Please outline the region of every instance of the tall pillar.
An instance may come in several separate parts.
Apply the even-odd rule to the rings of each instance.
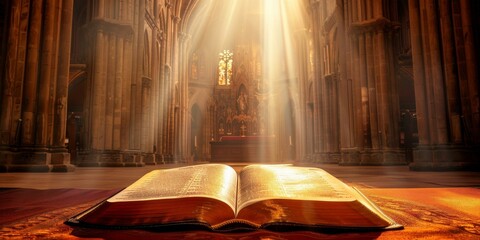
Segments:
[[[379,149],[380,145],[378,131],[378,118],[377,99],[375,77],[375,71],[374,64],[375,66],[374,55],[375,50],[373,32],[366,32],[366,51],[367,79],[367,98],[368,103],[367,108],[368,113],[367,121],[369,122],[368,126],[370,131],[367,135],[369,137],[370,147],[373,149]]]
[[[131,148],[137,150],[142,150],[142,144],[146,140],[142,139],[143,132],[142,129],[143,125],[142,116],[142,95],[143,89],[142,85],[143,81],[143,68],[144,64],[143,62],[145,51],[144,27],[145,15],[145,4],[146,0],[142,0],[138,1],[139,12],[136,21],[136,30],[135,34],[137,35],[136,47],[137,47],[135,56],[136,60],[136,64],[134,72],[134,76],[132,80],[132,88],[133,92],[132,93],[134,97],[132,97],[132,125],[133,131],[131,132],[132,136],[132,144]]]
[[[321,64],[320,59],[321,59],[320,46],[320,30],[319,19],[321,18],[320,11],[320,2],[318,1],[312,3],[312,18],[313,50],[314,54],[313,59],[314,59],[313,82],[313,120],[313,132],[312,153],[310,153],[311,157],[310,158],[314,161],[320,160],[318,156],[319,154],[320,139],[319,136],[320,120],[318,112],[319,104],[319,87],[318,80],[320,77],[320,68]]]
[[[350,118],[351,123],[349,132],[354,134],[351,139],[349,148],[344,147],[340,165],[389,165],[406,164],[404,152],[400,148],[399,142],[400,134],[398,126],[399,122],[399,103],[396,97],[397,93],[396,80],[393,73],[395,68],[394,53],[391,49],[394,45],[394,41],[391,35],[395,29],[395,23],[385,17],[391,13],[384,13],[384,0],[368,0],[363,2],[353,1],[347,1],[350,5],[344,6],[344,16],[348,22],[345,32],[346,39],[351,42],[345,48],[345,52],[347,68],[346,74],[351,84],[346,88],[352,91],[343,95],[350,98],[349,104],[351,109],[347,116]]]
[[[92,150],[100,150],[104,149],[105,145],[105,138],[104,134],[105,124],[105,100],[106,96],[105,94],[106,88],[105,84],[106,82],[105,78],[106,74],[104,73],[105,69],[105,59],[104,55],[105,39],[104,31],[102,29],[98,29],[95,33],[96,38],[95,41],[95,51],[93,66],[93,72],[92,97],[93,101],[92,102],[90,120],[91,126],[90,131],[91,131],[90,135],[91,147]]]
[[[424,63],[423,52],[422,39],[420,15],[420,8],[418,0],[409,0],[409,9],[411,36],[412,53],[415,96],[417,120],[419,143],[422,144],[430,144],[430,139],[428,134],[430,131],[427,116],[428,115],[425,85],[425,74],[423,70]]]
[[[169,139],[168,137],[169,145],[169,149],[172,157],[175,162],[179,160],[179,151],[181,139],[179,135],[179,116],[180,98],[179,100],[181,90],[179,86],[180,82],[179,75],[180,74],[179,69],[179,49],[179,29],[180,17],[176,14],[179,14],[176,9],[172,8],[172,12],[170,24],[171,28],[170,45],[171,49],[170,56],[170,60],[172,64],[172,69],[170,72],[170,109],[168,114],[169,120]]]
[[[429,51],[428,53],[430,66],[425,69],[430,71],[430,89],[431,93],[429,95],[431,99],[429,102],[431,104],[430,109],[432,114],[430,114],[431,119],[430,124],[434,127],[434,131],[431,131],[430,135],[434,144],[446,144],[448,141],[448,136],[446,116],[445,105],[445,97],[444,80],[442,70],[443,69],[441,59],[440,50],[441,52],[439,41],[437,36],[439,36],[438,31],[438,19],[436,10],[434,0],[426,0],[426,23],[428,26],[428,33],[426,37]]]
[[[178,87],[179,95],[179,104],[178,102],[179,110],[179,136],[178,134],[179,142],[179,152],[181,160],[183,161],[187,160],[190,156],[191,151],[188,143],[189,136],[188,132],[188,126],[191,126],[188,122],[189,111],[188,106],[189,106],[188,99],[189,90],[188,89],[188,56],[187,52],[190,36],[184,32],[180,32],[179,35],[178,53],[179,53],[178,59],[179,83],[179,89]]]
[[[361,60],[359,63],[359,76],[358,74],[360,84],[360,88],[361,100],[360,99],[361,107],[361,118],[362,128],[361,126],[362,134],[361,134],[363,141],[363,147],[367,148],[371,147],[370,141],[369,122],[370,118],[369,117],[368,98],[367,67],[367,57],[366,53],[367,45],[367,40],[366,35],[368,35],[364,33],[359,35],[359,43],[358,41],[359,49],[359,59]]]
[[[339,96],[343,96],[338,99],[339,117],[339,124],[340,140],[339,142],[341,154],[341,159],[340,163],[344,164],[347,162],[358,162],[359,156],[359,151],[355,145],[357,134],[356,130],[355,109],[353,105],[354,99],[354,92],[353,87],[355,79],[354,65],[353,63],[354,53],[352,47],[350,36],[348,32],[352,25],[352,11],[351,1],[344,1],[343,17],[337,26],[339,37],[337,45],[342,46],[339,58],[340,65],[339,72]]]
[[[360,38],[361,34],[357,35],[351,35],[349,36],[351,40],[350,44],[352,55],[352,62],[351,60],[352,68],[352,114],[350,117],[353,122],[354,133],[353,143],[355,150],[360,152],[364,150],[364,141],[362,115],[362,110],[361,81],[361,74],[362,70],[360,65],[364,60],[360,58],[360,48],[365,47],[360,45]],[[355,20],[357,17],[357,13],[356,15],[357,8],[352,6],[352,15]],[[352,1],[356,3],[358,1]]]
[[[124,72],[124,61],[126,61],[124,57],[124,36],[117,36],[115,46],[116,46],[115,53],[116,51],[115,65],[115,77],[113,91],[113,118],[112,122],[113,126],[112,133],[112,149],[117,150],[122,150],[121,146],[122,118],[122,92],[124,77],[126,75]]]
[[[387,118],[388,114],[388,109],[389,105],[388,96],[387,85],[385,56],[384,39],[383,29],[380,29],[373,33],[374,38],[375,54],[375,75],[376,95],[378,98],[377,104],[378,124],[378,131],[377,133],[379,142],[378,144],[378,148],[381,149],[385,147],[387,143],[386,128],[389,123]]]
[[[321,38],[322,31],[321,33],[320,19],[322,18],[321,11],[322,9],[320,1],[314,1],[311,3],[312,13],[312,22],[313,26],[312,28],[314,53],[313,92],[313,135],[313,152],[309,154],[314,162],[324,160],[320,157],[321,139],[320,135],[321,133],[321,117],[319,113],[320,105],[321,104],[320,97],[321,96],[320,91],[321,68],[322,64],[321,59],[322,59]]]
[[[152,101],[151,108],[151,113],[149,117],[149,121],[151,126],[150,133],[152,141],[151,154],[147,155],[145,160],[145,164],[150,165],[156,165],[159,157],[158,152],[159,135],[158,133],[159,123],[159,113],[158,109],[159,99],[159,86],[160,82],[159,77],[159,73],[161,68],[159,64],[160,56],[160,52],[158,40],[158,25],[155,25],[152,30],[152,58],[151,62],[152,67],[151,74],[152,78],[151,101]],[[158,14],[155,7],[154,13],[155,17],[155,23],[158,23]]]
[[[7,53],[6,83],[2,105],[6,107],[2,112],[2,138],[0,152],[0,171],[70,171],[74,168],[70,163],[70,156],[65,147],[66,113],[66,93],[68,85],[68,76],[70,57],[70,40],[72,20],[73,1],[63,0],[54,1],[34,1],[30,3],[14,1],[11,6],[12,23],[8,38],[9,42]],[[56,119],[59,115],[64,120],[63,125],[55,125]],[[14,62],[16,68],[14,75],[11,67]],[[57,20],[61,23],[57,28]],[[64,87],[64,92],[58,89]],[[13,119],[18,119],[14,125]],[[25,19],[21,16],[30,16]],[[5,134],[8,128],[10,133]],[[63,131],[63,135],[58,133]]]
[[[475,76],[476,67],[468,66],[468,61],[475,57],[475,50],[473,45],[467,46],[469,41],[470,11],[468,5],[469,1],[427,1],[409,0],[410,13],[412,50],[414,72],[415,92],[417,111],[417,122],[419,133],[419,144],[413,151],[413,161],[410,165],[411,170],[437,170],[480,169],[478,144],[469,139],[468,134],[476,134],[474,129],[480,125],[479,121],[473,118],[477,110],[470,108],[475,101],[475,95],[478,102],[478,80]],[[462,19],[468,19],[468,24]]]
[[[479,48],[478,39],[475,43],[473,25],[472,20],[477,12],[473,12],[470,1],[464,0],[460,0],[461,20],[464,39],[464,49],[468,91],[468,97],[470,100],[470,112],[466,114],[465,113],[469,127],[465,130],[471,132],[470,139],[474,145],[479,146],[480,144],[480,99],[479,72],[478,67],[479,61],[478,56]],[[479,29],[476,29],[478,34]]]
[[[22,121],[21,135],[22,145],[29,145],[33,147],[35,144],[36,122],[36,115],[37,95],[38,81],[37,77],[39,74],[39,64],[38,66],[41,45],[40,42],[42,32],[41,31],[43,0],[38,1],[33,1],[30,10],[31,19],[27,34],[28,38],[27,43],[27,56],[25,66],[28,71],[26,71],[23,85],[23,89],[22,113],[21,117]]]
[[[47,146],[47,142],[48,132],[54,130],[49,126],[51,126],[49,117],[52,109],[49,103],[50,95],[55,96],[56,94],[50,91],[51,86],[56,86],[54,80],[59,78],[59,75],[55,79],[53,71],[56,69],[54,65],[55,61],[54,56],[56,52],[56,42],[54,38],[55,34],[55,10],[57,2],[55,1],[46,1],[45,6],[44,34],[49,37],[43,38],[42,47],[42,51],[40,63],[41,67],[38,89],[38,100],[36,116],[37,129],[36,130],[36,138],[35,142],[40,146]],[[64,9],[61,16],[68,22],[70,20],[70,26],[65,26],[63,22],[60,30],[61,38],[70,33],[71,35],[71,13]],[[65,67],[69,68],[69,59],[67,59],[66,63],[58,62],[58,71],[62,67],[62,72]],[[67,43],[59,42],[62,44],[70,46],[70,38]],[[54,141],[54,147],[58,143]],[[64,146],[64,140],[60,146]],[[58,54],[63,54],[63,51]],[[59,47],[60,51],[63,49]],[[63,57],[62,55],[58,57]],[[68,81],[68,76],[66,80]]]
[[[166,143],[167,139],[166,138],[166,131],[167,125],[166,110],[168,106],[167,99],[167,82],[166,84],[167,79],[166,77],[167,69],[165,65],[165,56],[166,50],[165,37],[163,36],[163,32],[161,32],[160,47],[161,48],[160,53],[160,61],[159,66],[160,70],[159,83],[159,110],[158,108],[159,114],[159,118],[156,120],[159,121],[159,128],[158,132],[159,140],[158,147],[162,163],[165,163],[166,153],[166,147],[167,149]]]
[[[20,53],[22,53],[20,45],[21,45],[20,37],[21,5],[22,0],[11,1],[10,12],[10,16],[9,20],[10,24],[7,35],[7,47],[5,59],[5,65],[4,76],[2,76],[2,85],[3,89],[0,110],[0,150],[2,150],[10,145],[14,145],[17,144],[17,139],[15,139],[16,132],[15,129],[20,129],[20,117],[14,115],[14,89],[16,77],[16,70],[17,60],[21,58]]]
[[[132,35],[128,35],[123,42],[124,46],[123,58],[123,63],[119,63],[117,64],[123,66],[123,70],[117,70],[122,71],[121,78],[122,76],[121,107],[121,120],[120,130],[121,128],[120,137],[120,149],[130,149],[131,144],[130,141],[131,130],[132,130],[130,126],[131,120],[130,118],[132,109],[131,108],[131,94],[133,59],[133,39]],[[121,41],[117,47],[120,48],[121,46]]]
[[[105,93],[105,97],[103,100],[105,107],[105,125],[103,130],[105,138],[105,149],[113,150],[113,138],[114,98],[115,80],[116,66],[116,58],[118,58],[116,51],[117,36],[114,32],[109,32],[105,37],[105,41],[106,45],[102,48],[105,52],[106,74],[105,79],[102,79],[106,82]]]
[[[138,76],[142,74],[142,67],[143,52],[137,49],[143,49],[144,10],[140,2],[131,2],[123,1],[118,8],[113,8],[112,1],[93,1],[95,12],[90,13],[95,16],[85,27],[93,45],[91,50],[89,75],[89,84],[84,115],[86,116],[85,129],[88,135],[85,148],[79,153],[78,166],[116,166],[120,167],[127,166],[143,166],[142,157],[143,149],[139,149],[139,143],[135,141],[143,134],[135,130],[141,128],[143,123],[137,119],[142,112],[140,108],[142,104],[141,99],[142,77]],[[128,7],[135,3],[134,9]]]
[[[454,143],[462,143],[463,139],[461,127],[461,113],[460,109],[461,105],[459,94],[460,90],[457,84],[458,78],[456,73],[458,70],[455,57],[455,47],[453,27],[452,14],[449,10],[450,1],[446,0],[440,0],[438,4],[439,4],[440,29],[441,35],[443,54],[442,54],[445,67],[445,77],[446,99],[446,106],[451,126],[449,133]]]
[[[62,6],[60,30],[59,43],[57,78],[55,96],[55,104],[52,110],[54,111],[53,128],[52,165],[55,171],[62,171],[69,170],[73,167],[70,164],[70,156],[65,145],[67,122],[67,106],[68,90],[70,61],[70,56],[73,15],[73,8],[74,4],[73,0],[62,0]]]
[[[168,65],[166,75],[166,95],[165,118],[165,155],[167,159],[167,162],[174,162],[174,149],[175,136],[173,135],[174,121],[174,99],[173,95],[174,93],[174,89],[173,82],[171,74],[172,70],[170,65]]]

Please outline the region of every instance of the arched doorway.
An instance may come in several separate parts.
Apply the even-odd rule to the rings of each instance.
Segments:
[[[68,100],[67,109],[68,113],[67,118],[67,127],[66,136],[68,140],[67,148],[70,154],[72,164],[76,164],[78,157],[78,152],[84,149],[85,143],[84,113],[85,99],[86,94],[87,96],[87,81],[85,71],[76,69],[78,72],[74,78],[70,80],[68,91]]]

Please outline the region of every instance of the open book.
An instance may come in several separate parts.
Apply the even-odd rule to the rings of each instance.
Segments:
[[[155,170],[148,173],[128,187],[94,207],[69,219],[67,223],[88,226],[123,228],[141,228],[197,225],[220,231],[243,228],[248,229],[266,228],[271,229],[299,228],[366,229],[394,229],[402,227],[382,212],[361,193],[319,168],[299,167],[288,165],[265,165],[259,164],[246,166],[238,174],[231,166],[220,164],[204,164],[163,170]]]

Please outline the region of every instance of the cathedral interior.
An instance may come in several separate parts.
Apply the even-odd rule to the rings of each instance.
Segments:
[[[0,236],[43,236],[67,231],[67,236],[119,239],[120,235],[101,235],[68,229],[58,222],[90,204],[112,194],[152,169],[209,163],[225,163],[238,167],[254,163],[286,163],[324,168],[341,179],[360,187],[372,199],[407,226],[403,239],[424,237],[436,232],[438,238],[465,239],[480,235],[477,210],[480,205],[480,102],[479,98],[480,28],[480,1],[473,0],[172,0],[0,0],[0,199]],[[20,218],[40,213],[34,222]],[[397,233],[386,233],[383,239],[395,239]],[[174,234],[171,239],[186,237]],[[43,201],[51,201],[46,209]],[[33,204],[24,208],[23,202]]]
[[[85,0],[26,1],[13,0],[0,3],[1,67],[0,170],[4,172],[29,171],[71,171],[78,167],[136,166],[213,161],[282,162],[294,161],[346,165],[408,165],[411,170],[449,170],[478,168],[480,136],[479,94],[480,20],[474,16],[480,9],[480,3],[471,0],[437,1],[412,0],[406,1],[325,1],[274,1],[238,0],[231,1],[195,0],[90,1]]]

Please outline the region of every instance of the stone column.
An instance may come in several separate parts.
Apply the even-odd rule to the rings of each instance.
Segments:
[[[177,112],[178,111],[177,107],[180,107],[179,99],[177,99],[177,94],[180,94],[176,91],[182,91],[177,84],[179,83],[179,76],[180,72],[178,71],[179,67],[179,28],[180,19],[176,14],[180,14],[173,9],[172,10],[171,20],[170,23],[171,29],[170,44],[169,44],[171,48],[170,53],[170,60],[172,64],[172,68],[170,72],[170,109],[168,114],[169,120],[169,135],[168,139],[169,143],[169,148],[173,161],[177,161],[179,157],[179,147],[180,141],[178,133],[179,123]]]
[[[160,61],[160,50],[158,44],[158,18],[157,8],[155,7],[153,15],[154,13],[155,24],[152,30],[152,81],[151,100],[152,98],[151,111],[150,118],[149,119],[151,127],[150,134],[152,139],[152,143],[151,156],[148,157],[148,161],[145,161],[145,164],[150,165],[156,165],[158,160],[159,136],[158,132],[159,124],[159,96],[160,98],[159,90],[159,86],[160,82],[159,78],[159,74],[161,67],[158,62]],[[158,4],[155,0],[155,6]]]
[[[183,104],[183,119],[182,123],[183,133],[184,138],[183,141],[183,150],[182,154],[183,156],[183,160],[186,161],[190,158],[191,152],[190,139],[191,133],[190,135],[191,129],[191,114],[189,106],[190,106],[189,99],[189,58],[188,54],[190,45],[191,35],[186,34],[182,44],[182,64],[183,66],[181,71],[183,74],[183,80],[184,84],[182,88]]]
[[[116,51],[116,43],[117,38],[116,33],[110,32],[105,36],[106,44],[103,48],[105,52],[106,75],[105,79],[106,83],[105,94],[105,99],[103,99],[105,106],[105,125],[103,130],[105,138],[105,150],[113,150],[113,135],[114,101],[114,95],[115,85],[116,75],[115,77],[116,69],[116,58],[118,58]]]
[[[133,35],[128,35],[123,42],[124,47],[123,58],[124,56],[123,63],[118,63],[118,65],[122,65],[124,69],[120,71],[122,71],[122,82],[121,89],[122,87],[121,96],[121,123],[120,130],[121,128],[120,137],[120,148],[124,150],[126,149],[130,149],[131,143],[130,144],[131,126],[131,120],[130,118],[132,109],[131,108],[131,90],[132,82],[133,54]],[[116,48],[120,48],[122,44],[120,41]]]
[[[97,16],[99,18],[104,18],[105,16],[105,0],[98,0],[97,3],[97,10],[94,14],[93,12],[92,14]]]
[[[376,94],[378,98],[377,106],[378,122],[378,131],[379,149],[381,149],[388,146],[387,138],[388,138],[386,130],[388,130],[388,124],[394,124],[389,121],[388,117],[389,113],[389,103],[388,96],[389,92],[387,88],[388,87],[386,69],[385,49],[384,42],[385,41],[383,29],[380,29],[373,33],[374,37],[375,53],[375,76],[377,89]]]
[[[73,0],[62,0],[62,6],[60,30],[58,64],[56,88],[55,95],[53,139],[52,159],[53,171],[67,171],[72,169],[70,162],[70,155],[67,151],[65,144],[67,120],[67,103],[69,78],[70,60],[70,56],[72,28],[73,8],[74,4]]]
[[[352,57],[350,64],[352,64],[352,92],[351,96],[352,100],[352,114],[350,117],[353,122],[353,143],[356,151],[363,151],[364,147],[364,141],[362,115],[362,108],[361,83],[362,79],[361,74],[362,70],[360,65],[363,60],[364,59],[360,59],[360,48],[364,47],[360,45],[360,38],[361,34],[349,34]],[[351,10],[353,11],[352,15],[355,20],[357,18],[356,14],[357,8],[353,7]],[[356,3],[358,1],[352,1]]]
[[[373,34],[372,32],[366,32],[366,51],[367,81],[368,112],[368,116],[369,128],[370,132],[368,134],[370,141],[372,149],[378,149],[380,148],[378,132],[378,118],[377,99],[377,95],[376,93],[377,89],[375,81],[375,60],[374,56],[375,48]]]
[[[360,84],[360,88],[361,100],[360,99],[361,107],[361,111],[362,115],[360,119],[362,123],[361,131],[362,129],[363,147],[366,148],[371,148],[370,139],[370,129],[369,125],[370,121],[369,116],[368,99],[368,95],[367,60],[366,52],[367,46],[366,41],[366,33],[362,33],[358,36],[360,41],[358,42],[359,48],[359,60],[360,58],[359,67],[359,76],[358,74]]]
[[[384,17],[384,1],[373,0],[365,2],[365,6],[359,5],[359,2],[350,2],[352,7],[345,7],[345,16],[353,20],[347,28],[346,35],[350,43],[346,47],[347,65],[347,75],[351,80],[349,96],[351,109],[348,115],[351,121],[350,126],[352,135],[350,148],[345,148],[341,164],[379,165],[394,164],[404,164],[404,155],[399,146],[399,125],[397,91],[394,73],[394,59],[392,31],[395,31],[395,23]]]
[[[105,138],[104,134],[105,124],[105,102],[106,94],[105,63],[104,51],[105,45],[105,37],[103,29],[97,29],[95,33],[96,39],[95,37],[94,57],[92,78],[92,98],[90,119],[91,127],[90,131],[91,139],[91,150],[103,150],[105,147]]]
[[[2,148],[0,152],[0,170],[9,171],[68,171],[73,170],[65,144],[65,134],[61,135],[61,140],[57,141],[58,131],[66,131],[66,93],[68,86],[68,73],[70,57],[70,45],[71,25],[73,2],[54,0],[46,2],[40,1],[34,1],[30,4],[22,4],[19,10],[20,2],[12,2],[12,27],[10,31],[7,60],[5,93],[6,98],[5,102],[6,110],[2,110],[1,119],[18,119],[18,123],[14,125],[2,120],[2,131],[9,128],[14,137],[8,141],[8,134],[2,134]],[[58,126],[54,125],[58,112],[62,111],[64,123]],[[16,73],[12,76],[11,67],[14,60]],[[64,87],[66,91],[58,91],[58,87]],[[20,16],[30,16],[24,19]],[[57,21],[63,23],[57,26]],[[14,82],[9,81],[14,78]]]
[[[420,8],[418,0],[409,0],[409,11],[411,35],[412,54],[415,91],[416,108],[419,143],[422,144],[429,144],[430,142],[429,132],[428,115],[426,103],[425,76],[423,69],[424,64],[422,40],[420,13]]]
[[[439,15],[441,30],[441,42],[443,53],[443,60],[445,68],[445,77],[446,99],[447,109],[450,122],[450,129],[449,134],[453,142],[458,144],[463,142],[463,136],[461,128],[461,114],[460,109],[461,103],[458,94],[460,90],[457,84],[459,79],[458,80],[457,73],[458,69],[456,65],[455,52],[455,47],[453,27],[452,14],[449,10],[450,1],[446,0],[440,0],[438,4],[439,6]]]
[[[322,54],[321,33],[322,26],[320,26],[320,22],[322,18],[321,10],[320,1],[315,1],[311,3],[312,15],[312,22],[313,26],[312,28],[314,52],[314,67],[313,90],[313,140],[314,138],[313,147],[313,152],[311,157],[313,161],[319,161],[324,160],[319,157],[322,142],[320,137],[321,131],[321,122],[320,107],[321,89],[320,83],[321,75],[321,70],[322,62],[321,64]]]
[[[142,78],[141,86],[142,90],[141,95],[141,107],[142,117],[141,121],[142,125],[142,139],[141,150],[143,154],[151,153],[151,149],[153,144],[151,137],[151,131],[152,131],[149,119],[149,117],[151,110],[151,104],[152,98],[151,94],[152,88],[152,80],[148,77]]]
[[[440,52],[441,51],[438,37],[438,18],[436,13],[434,0],[426,0],[426,23],[428,26],[428,35],[424,36],[428,39],[426,43],[429,50],[429,66],[425,69],[430,71],[430,95],[429,93],[430,101],[430,124],[434,127],[430,133],[432,139],[434,144],[446,144],[448,141],[448,136],[446,116],[445,105],[445,95],[444,82]]]
[[[164,68],[164,84],[163,82],[164,87],[163,91],[164,95],[163,100],[163,114],[162,112],[163,120],[163,135],[162,133],[163,139],[163,156],[167,161],[171,161],[171,153],[170,146],[172,139],[169,139],[170,135],[170,123],[171,103],[171,96],[172,92],[170,75],[171,69],[169,65],[165,65]]]
[[[159,66],[160,70],[159,77],[159,109],[158,107],[159,116],[158,120],[159,124],[158,134],[159,138],[158,148],[162,163],[165,163],[166,145],[166,127],[167,121],[166,114],[166,110],[168,106],[166,99],[166,95],[167,95],[166,91],[167,87],[166,80],[167,82],[166,76],[167,68],[166,70],[165,62],[166,50],[165,37],[162,30],[160,33],[160,59]]]
[[[133,131],[131,132],[132,136],[132,149],[140,150],[142,147],[142,143],[145,139],[142,139],[142,123],[142,88],[143,66],[143,56],[145,50],[144,41],[144,32],[145,0],[138,1],[139,14],[136,20],[137,25],[135,26],[136,30],[137,39],[136,44],[137,47],[135,56],[136,60],[135,64],[134,77],[132,80],[132,92],[134,97],[132,97],[132,120],[131,124]]]
[[[475,43],[472,19],[479,16],[471,16],[479,13],[476,12],[472,13],[470,1],[464,0],[460,0],[461,20],[464,39],[466,73],[467,76],[468,96],[470,100],[470,112],[464,117],[468,118],[469,128],[465,130],[471,132],[471,139],[474,145],[479,146],[480,144],[480,104],[478,59],[476,53],[478,53],[478,41]]]
[[[352,61],[354,56],[351,40],[349,38],[350,36],[348,32],[351,27],[352,19],[352,10],[351,1],[344,1],[343,17],[337,25],[339,35],[340,34],[338,45],[343,47],[341,56],[339,60],[341,64],[339,74],[339,97],[339,102],[338,106],[339,110],[339,130],[340,138],[339,142],[341,154],[341,161],[344,162],[358,161],[358,150],[355,149],[356,133],[355,110],[353,106],[354,97],[353,87],[355,74]]]
[[[459,25],[459,17],[470,19],[468,1],[457,1],[453,2],[443,1],[438,2],[431,0],[425,1],[409,0],[412,35],[412,52],[414,67],[415,92],[417,109],[417,122],[419,133],[419,146],[413,150],[413,162],[409,167],[414,170],[443,170],[480,168],[480,164],[472,159],[478,159],[479,154],[478,145],[461,142],[469,138],[465,136],[462,140],[461,132],[467,134],[475,132],[468,128],[468,120],[459,124],[461,118],[457,112],[458,104],[462,103],[461,114],[471,121],[473,115],[468,103],[469,98],[478,94],[478,79],[471,79],[467,69],[477,70],[473,67],[467,67],[468,57],[466,52],[470,51],[473,57],[475,51],[473,47],[467,50],[466,38],[471,34],[458,34],[459,30],[466,30],[471,22],[466,23],[462,20]],[[474,91],[474,93],[465,98],[465,93]],[[458,67],[458,80],[454,70]],[[476,126],[480,125],[478,121],[472,123]],[[473,89],[469,82],[475,82]],[[467,126],[462,132],[460,126]],[[456,98],[459,91],[461,99]],[[457,48],[453,49],[454,41]],[[452,24],[456,30],[451,29]],[[456,50],[456,56],[452,53]],[[449,21],[453,19],[453,24]]]
[[[308,148],[307,144],[310,139],[307,139],[307,131],[312,131],[312,129],[308,129],[309,125],[308,120],[308,100],[309,95],[308,86],[309,81],[308,77],[310,60],[309,59],[309,41],[311,37],[309,31],[302,29],[297,29],[295,39],[296,43],[297,59],[302,59],[296,64],[297,70],[296,72],[298,80],[293,84],[297,84],[297,89],[291,89],[292,93],[291,95],[299,94],[296,102],[300,105],[299,109],[292,106],[295,118],[295,133],[294,146],[289,149],[295,154],[295,160],[302,160],[306,158]]]
[[[50,102],[51,96],[56,96],[55,92],[50,91],[51,86],[55,86],[55,80],[59,78],[51,72],[56,69],[54,56],[56,56],[57,50],[56,46],[57,40],[55,37],[57,33],[55,30],[57,1],[45,1],[45,17],[43,34],[42,49],[40,64],[41,67],[38,84],[38,100],[36,116],[36,145],[44,147],[51,144],[47,140],[54,128],[52,130],[52,124],[49,118],[51,110],[53,110]],[[65,12],[64,5],[62,7],[61,17],[65,19],[70,26],[61,25],[60,34],[63,34],[63,31],[67,31],[71,34],[71,13],[72,9],[70,9],[70,14]],[[66,63],[58,62],[58,71],[61,67],[69,69],[69,59],[66,59]],[[61,144],[57,144],[54,138],[53,145],[56,146],[64,146],[64,138]],[[63,107],[66,108],[66,96],[59,103],[64,103]],[[68,42],[63,44],[70,46],[70,39],[67,38]],[[66,125],[64,126],[59,126],[66,130]],[[60,55],[63,52],[59,52],[59,57],[64,57]],[[70,22],[68,22],[68,17],[70,17]],[[62,41],[58,42],[62,45]],[[59,48],[58,50],[60,51],[63,49]]]
[[[0,150],[2,150],[10,145],[17,145],[17,139],[15,139],[17,124],[19,129],[21,122],[17,120],[20,118],[13,115],[14,98],[14,89],[16,64],[19,54],[20,42],[18,41],[20,37],[20,16],[21,0],[11,1],[10,16],[9,20],[10,24],[8,32],[7,47],[5,61],[5,75],[1,77],[3,87],[2,98],[0,109]],[[1,160],[0,163],[4,164]]]
[[[179,81],[179,97],[180,95],[179,109],[180,113],[179,114],[180,119],[179,120],[179,150],[180,156],[184,162],[189,157],[191,150],[190,152],[188,145],[189,134],[188,128],[190,125],[188,120],[189,112],[188,105],[189,107],[188,98],[189,91],[188,88],[188,55],[187,51],[190,37],[187,33],[181,32],[179,34],[179,47],[178,54],[179,52],[178,60]]]
[[[37,77],[39,73],[39,64],[38,66],[41,44],[40,46],[41,35],[41,31],[43,0],[33,1],[29,10],[31,11],[30,16],[31,17],[27,35],[27,47],[26,51],[27,55],[25,66],[28,71],[26,70],[23,85],[23,98],[21,111],[22,113],[22,131],[21,133],[22,145],[28,145],[32,146],[35,145],[36,119],[37,91],[38,86]]]
[[[124,76],[126,75],[124,71],[124,62],[127,61],[124,57],[124,46],[125,48],[124,40],[125,36],[117,36],[115,46],[116,46],[115,53],[115,68],[113,92],[113,102],[112,137],[112,150],[122,150],[121,145],[122,120],[122,103],[123,95],[122,93]]]

